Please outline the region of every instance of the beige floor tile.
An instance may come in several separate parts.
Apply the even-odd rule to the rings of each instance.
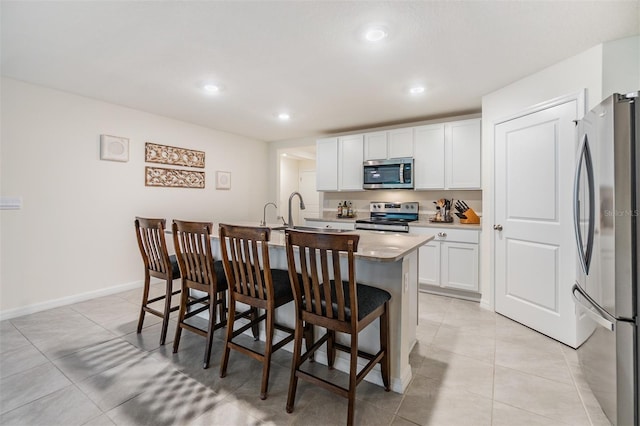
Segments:
[[[493,386],[494,368],[493,364],[480,361],[469,357],[438,349],[434,347],[427,354],[423,363],[417,374],[437,380],[444,387],[459,389],[461,391],[474,393],[491,399],[493,395]]]
[[[560,381],[571,385],[573,381],[564,356],[559,347],[557,352],[550,352],[540,349],[534,344],[496,340],[496,345],[495,364],[501,366],[546,378],[552,380]]]
[[[460,424],[479,425],[491,425],[492,400],[473,393],[455,388],[444,387],[439,380],[429,378],[422,376],[416,376],[410,385],[399,409],[397,415],[405,419],[420,425],[455,425]]]
[[[79,390],[73,384],[7,413],[0,416],[0,423],[4,425],[81,425],[90,420],[102,414],[99,408]]]
[[[590,422],[574,384],[568,384],[543,378],[518,371],[496,366],[494,400],[562,422],[575,425],[584,425]]]
[[[452,301],[451,298],[420,292],[419,297],[418,315],[419,321],[424,321],[424,320],[440,324],[449,308]]]
[[[61,389],[70,385],[71,383],[62,373],[49,362],[26,371],[21,372],[2,379],[2,384],[0,387],[0,413],[5,413],[32,402],[38,399],[51,394]]]
[[[101,415],[96,417],[83,424],[83,426],[115,426],[115,423],[109,418],[107,414],[103,414]]]
[[[492,426],[512,426],[516,425],[531,426],[564,426],[568,424],[533,413],[495,401],[494,400],[493,410]]]
[[[496,314],[496,339],[506,341],[525,344],[533,346],[538,350],[543,350],[554,354],[562,350],[562,344],[538,332],[504,316]]]
[[[6,352],[14,350],[26,346],[30,346],[31,344],[25,337],[22,333],[20,333],[16,327],[8,320],[0,322],[0,355]]]
[[[477,360],[493,364],[495,355],[495,339],[480,335],[470,331],[463,327],[456,327],[448,326],[443,324],[440,328],[433,342],[433,346],[437,347],[444,350],[473,358]]]
[[[2,378],[31,369],[31,368],[50,362],[40,351],[30,344],[2,353],[0,360],[0,378]]]

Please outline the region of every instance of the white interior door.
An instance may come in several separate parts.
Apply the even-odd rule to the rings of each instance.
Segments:
[[[572,193],[575,158],[575,127],[573,120],[577,119],[577,100],[572,100],[498,124],[495,128],[495,230],[495,303],[496,311],[553,338],[575,347],[576,333],[576,322],[571,292],[571,287],[575,279],[575,266],[576,260],[572,216]]]

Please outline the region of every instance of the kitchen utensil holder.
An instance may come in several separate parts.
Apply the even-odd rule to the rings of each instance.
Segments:
[[[460,219],[460,223],[463,224],[478,224],[480,223],[480,219],[477,215],[473,209],[469,208],[469,209],[465,210],[463,214],[466,216],[466,219]]]

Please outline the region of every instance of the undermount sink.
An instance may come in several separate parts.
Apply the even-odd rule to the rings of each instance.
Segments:
[[[298,226],[293,225],[293,228],[286,226],[280,226],[271,228],[272,230],[277,231],[289,229],[304,231],[318,232],[325,233],[339,233],[350,232],[353,230],[344,229],[328,228],[320,227]]]

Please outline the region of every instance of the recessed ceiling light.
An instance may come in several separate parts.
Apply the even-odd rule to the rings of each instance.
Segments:
[[[364,37],[367,41],[374,42],[378,42],[382,40],[388,36],[388,33],[385,27],[379,26],[373,26],[366,29],[364,33]]]
[[[208,93],[218,93],[220,90],[220,86],[217,85],[212,83],[207,83],[203,85],[203,90]]]
[[[286,121],[290,119],[290,114],[289,114],[285,112],[278,114],[278,119],[280,119],[282,121]]]
[[[423,93],[425,91],[425,87],[421,86],[414,86],[409,89],[409,93],[413,95],[415,95]]]

